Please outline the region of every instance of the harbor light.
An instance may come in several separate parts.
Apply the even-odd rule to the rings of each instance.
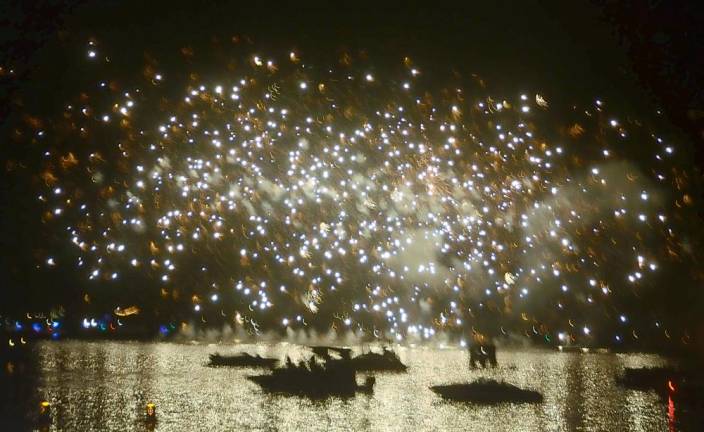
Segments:
[[[156,408],[154,403],[150,402],[146,404],[146,418],[151,421],[156,420]]]
[[[40,402],[39,407],[39,421],[43,423],[47,423],[51,421],[51,405],[47,400],[46,402],[45,400]]]

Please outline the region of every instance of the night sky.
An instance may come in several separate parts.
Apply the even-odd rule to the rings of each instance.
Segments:
[[[511,286],[496,304],[469,294],[457,296],[432,289],[426,328],[445,328],[445,319],[476,320],[476,326],[489,335],[509,327],[519,334],[532,327],[535,334],[556,334],[566,322],[578,322],[573,333],[589,336],[586,321],[612,319],[598,339],[607,344],[616,335],[655,345],[663,343],[661,325],[670,325],[674,340],[689,343],[701,330],[701,186],[704,109],[702,94],[702,6],[673,5],[655,1],[605,2],[489,2],[457,8],[350,2],[334,6],[303,4],[275,6],[214,2],[178,7],[168,2],[46,2],[9,3],[0,8],[0,75],[2,154],[0,277],[2,296],[0,312],[6,315],[47,310],[60,304],[76,318],[137,304],[159,324],[193,318],[193,305],[201,318],[219,323],[247,313],[242,298],[226,299],[241,274],[244,284],[259,284],[258,273],[272,285],[303,283],[266,266],[245,262],[246,240],[229,249],[219,246],[191,250],[194,258],[183,263],[183,286],[177,295],[158,282],[163,272],[129,271],[117,284],[90,281],[74,264],[80,255],[71,246],[71,235],[45,213],[56,209],[37,196],[67,194],[100,209],[109,209],[110,192],[80,183],[86,174],[57,167],[69,151],[78,157],[78,166],[98,170],[90,155],[97,151],[109,156],[100,171],[125,198],[138,160],[148,168],[162,163],[148,157],[121,162],[117,143],[139,130],[157,129],[172,112],[182,117],[191,112],[177,102],[188,90],[254,70],[270,58],[282,64],[278,79],[262,73],[257,84],[264,92],[282,94],[273,106],[292,110],[290,128],[333,99],[350,106],[350,113],[334,114],[340,130],[358,127],[377,110],[398,102],[404,78],[417,66],[419,97],[432,96],[441,118],[453,119],[481,140],[493,135],[497,121],[521,128],[515,116],[476,109],[476,101],[515,99],[499,108],[519,111],[521,94],[528,94],[531,112],[546,114],[527,121],[552,148],[574,149],[558,169],[541,169],[554,184],[569,190],[572,181],[596,182],[601,174],[588,167],[605,146],[617,154],[617,163],[600,165],[615,178],[632,168],[647,177],[637,188],[623,184],[623,189],[642,197],[660,168],[654,160],[651,130],[676,147],[673,162],[664,169],[665,186],[653,186],[651,202],[668,212],[678,239],[657,228],[640,230],[596,223],[611,208],[609,192],[592,193],[562,206],[592,200],[609,204],[585,211],[596,219],[575,231],[602,229],[618,241],[636,238],[647,252],[641,267],[657,261],[658,275],[643,290],[621,289],[627,266],[611,258],[626,252],[605,246],[605,240],[580,236],[575,260],[596,243],[607,252],[594,252],[601,272],[591,287],[614,289],[614,300],[595,301],[598,312],[591,312],[589,288],[571,298],[571,312],[553,312],[562,294],[531,297],[520,307],[522,276],[530,265],[516,262],[516,255],[499,253],[498,279]],[[269,294],[275,306],[270,316],[251,315],[263,327],[276,328],[302,314],[321,329],[350,320],[354,304],[373,303],[375,279],[355,267],[346,267],[352,287],[337,293],[304,287],[305,293]],[[106,129],[80,141],[65,106],[112,98],[134,88],[145,88],[140,104],[153,108],[119,130]],[[322,82],[329,64],[340,69],[318,96],[288,97],[303,82]],[[327,204],[301,224],[327,225],[334,207]],[[391,322],[370,312],[357,318],[366,328],[384,328]],[[273,158],[263,176],[275,183],[288,158]],[[388,296],[408,297],[409,305],[426,295],[390,284]],[[145,199],[147,225],[164,213],[153,195]],[[451,106],[459,100],[490,120],[460,117]],[[491,186],[527,173],[507,163]],[[461,308],[490,309],[470,318],[442,305],[459,300]],[[214,110],[203,128],[223,126],[230,113]],[[499,242],[520,242],[514,230],[493,228]],[[166,241],[148,249],[142,240],[143,255],[158,256],[162,267]],[[456,265],[444,251],[432,258],[454,274]],[[370,145],[365,176],[382,163]],[[219,93],[212,87],[203,105],[192,109],[205,114]],[[609,113],[591,123],[582,112],[600,112],[602,99]],[[216,268],[214,276],[193,277],[206,263]],[[76,227],[88,219],[68,211],[69,226]],[[410,123],[429,120],[424,112],[408,113]],[[456,241],[449,249],[460,254],[473,249]],[[132,153],[155,140],[135,138]],[[128,248],[140,242],[140,234],[124,237]],[[184,154],[169,148],[163,152],[176,162]],[[471,158],[456,172],[466,181]],[[379,175],[370,181],[378,186],[395,179]],[[291,52],[312,68],[302,73]],[[58,177],[56,186],[41,175],[49,171]],[[101,125],[102,112],[95,101],[95,124]],[[359,82],[344,84],[346,74],[356,74]],[[450,93],[460,85],[466,92],[462,98]],[[293,237],[284,225],[271,231]],[[535,283],[560,289],[564,282]],[[95,238],[102,248],[120,247]],[[409,154],[400,158],[414,163],[421,159]],[[578,269],[579,279],[590,281],[591,276]],[[516,198],[517,210],[531,206]],[[388,239],[374,239],[369,247],[386,243]],[[627,138],[603,132],[610,127]],[[399,260],[413,261],[416,257],[401,254]],[[192,236],[194,227],[184,223],[183,228]],[[284,218],[276,208],[271,219]],[[218,300],[223,308],[207,309]],[[394,308],[394,320],[405,314]],[[648,208],[654,221],[659,210]],[[87,57],[95,49],[97,62]],[[243,214],[232,218],[239,226]],[[95,89],[104,80],[106,90]],[[193,155],[208,153],[200,147]]]

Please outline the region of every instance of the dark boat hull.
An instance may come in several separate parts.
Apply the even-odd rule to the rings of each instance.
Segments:
[[[256,376],[247,376],[248,379],[258,384],[265,392],[304,396],[312,398],[324,398],[333,396],[342,397],[352,397],[358,392],[370,393],[373,389],[373,384],[357,385],[356,383],[353,385],[342,386],[333,382],[323,380],[315,382],[309,379],[305,381],[301,380],[292,381],[273,375],[260,375]]]
[[[402,363],[396,354],[388,355],[383,355],[371,352],[372,353],[363,354],[353,358],[351,362],[356,371],[384,371],[403,372],[407,371],[407,366]]]
[[[700,372],[693,372],[692,370],[664,367],[656,367],[650,368],[645,367],[641,368],[625,368],[623,374],[616,377],[616,382],[623,387],[634,390],[645,391],[654,391],[664,400],[670,398],[678,402],[683,402],[692,405],[704,406],[703,398],[704,392],[704,375]]]
[[[231,356],[223,356],[215,354],[210,356],[210,361],[209,365],[214,366],[246,367],[256,367],[271,368],[275,367],[279,360],[272,358],[265,358],[257,356],[245,356],[241,355]]]
[[[381,361],[361,359],[356,358],[352,360],[353,367],[358,371],[386,371],[403,372],[407,371],[407,366],[399,362]]]
[[[489,382],[478,382],[467,384],[454,384],[448,385],[432,386],[431,390],[443,397],[444,399],[485,404],[493,404],[509,402],[514,403],[539,403],[543,401],[543,396],[539,393],[535,391],[522,389],[509,384],[501,383],[491,381]]]

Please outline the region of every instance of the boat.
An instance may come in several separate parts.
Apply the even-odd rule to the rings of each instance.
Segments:
[[[398,355],[392,350],[384,347],[381,354],[369,351],[370,352],[359,355],[351,359],[352,364],[357,371],[393,371],[404,372],[407,370],[407,366],[402,363]]]
[[[616,377],[616,382],[621,385],[628,388],[642,390],[646,390],[655,389],[659,390],[665,388],[668,381],[680,375],[677,371],[671,368],[661,367],[652,367],[632,368],[626,367],[622,375]]]
[[[356,371],[392,371],[405,372],[408,368],[400,360],[399,356],[391,349],[384,347],[381,354],[371,351],[351,358],[351,348],[345,348],[326,346],[313,346],[310,347],[314,354],[326,361],[335,360],[331,354],[335,354],[344,360],[348,360]]]
[[[674,394],[676,389],[685,390],[689,390],[698,386],[701,387],[704,382],[701,376],[671,367],[650,367],[634,368],[626,367],[621,375],[616,376],[616,382],[621,386],[633,390],[648,391],[652,390],[664,398]],[[680,391],[678,396],[682,396],[685,391]]]
[[[247,379],[256,383],[266,392],[305,396],[312,398],[326,398],[331,396],[352,397],[358,392],[371,393],[375,382],[375,377],[367,377],[362,385],[358,384],[355,370],[348,360],[327,360],[320,366],[313,357],[307,365],[302,362],[298,365],[287,362],[286,366],[278,368],[272,370],[271,374],[265,375],[248,376]]]
[[[223,366],[246,367],[260,367],[271,368],[275,367],[279,360],[275,358],[268,358],[257,355],[252,356],[252,355],[245,353],[227,356],[216,353],[210,355],[210,366]]]
[[[471,383],[465,383],[434,386],[430,387],[432,391],[440,395],[442,398],[455,401],[472,402],[482,404],[492,404],[508,402],[517,403],[539,403],[543,401],[543,395],[536,391],[523,389],[510,384],[489,379],[480,379]]]
[[[631,390],[642,391],[653,391],[664,401],[673,401],[693,412],[699,411],[704,405],[704,375],[698,370],[689,368],[665,367],[653,367],[631,368],[626,367],[622,374],[616,377],[616,382],[621,386]]]

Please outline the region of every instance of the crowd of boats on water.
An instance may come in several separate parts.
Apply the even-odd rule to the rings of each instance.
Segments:
[[[209,365],[268,369],[268,373],[247,376],[247,379],[257,384],[266,392],[322,398],[333,396],[350,397],[358,393],[372,393],[377,379],[371,373],[403,373],[408,371],[408,366],[403,363],[397,353],[389,347],[382,347],[376,351],[372,350],[353,356],[350,348],[326,346],[307,347],[311,354],[308,359],[294,363],[288,356],[283,360],[244,353],[231,355],[211,354]],[[622,387],[633,390],[654,390],[666,400],[676,400],[681,402],[701,404],[700,398],[695,398],[694,394],[701,394],[704,389],[704,379],[701,374],[695,374],[679,369],[661,368],[626,368],[623,373],[616,377],[616,383]],[[471,382],[452,383],[433,386],[429,389],[448,400],[487,404],[502,403],[541,403],[544,397],[541,393],[532,389],[524,389],[509,383],[485,378],[479,378]],[[469,368],[497,368],[496,348],[493,343],[472,345],[468,348]],[[364,373],[364,381],[358,382],[357,372]],[[573,352],[587,352],[582,349]]]
[[[361,385],[357,380],[357,372],[385,371],[390,372],[405,372],[407,368],[394,351],[385,347],[379,353],[372,351],[353,357],[351,348],[323,346],[308,347],[312,354],[307,361],[293,362],[289,356],[279,365],[279,359],[241,353],[233,355],[210,354],[209,366],[251,367],[266,368],[270,370],[269,374],[249,376],[247,378],[261,386],[264,391],[324,398],[330,396],[352,396],[358,392],[372,393],[376,378],[369,374]]]
[[[257,384],[266,392],[322,398],[333,396],[351,397],[358,393],[372,393],[376,380],[370,373],[375,372],[380,373],[391,372],[402,373],[407,371],[408,367],[402,363],[397,353],[388,347],[382,347],[379,352],[370,351],[354,356],[350,348],[323,346],[308,347],[312,355],[307,359],[294,363],[288,355],[282,363],[277,359],[242,353],[227,355],[216,353],[210,355],[209,366],[221,366],[259,368],[269,369],[269,373],[247,376],[249,380]],[[431,386],[430,389],[446,399],[479,403],[522,402],[541,402],[543,397],[539,392],[520,388],[504,382],[486,379],[480,379],[471,383],[457,383]],[[479,344],[469,348],[469,364],[471,368],[497,367],[496,348],[493,344]],[[358,382],[357,372],[366,373],[363,382]]]
[[[409,368],[392,348],[386,346],[354,355],[351,348],[328,346],[311,346],[304,349],[308,354],[305,360],[294,362],[288,355],[283,359],[254,355],[244,352],[233,354],[211,353],[207,366],[218,367],[239,367],[251,369],[263,369],[267,372],[245,377],[262,388],[263,392],[308,397],[314,399],[325,399],[331,397],[353,398],[357,393],[372,394],[376,383],[376,374],[395,373],[407,373]],[[681,363],[679,367],[626,368],[615,377],[616,384],[625,389],[639,391],[655,391],[668,405],[668,413],[674,412],[676,405],[678,413],[689,414],[689,418],[697,418],[696,413],[704,412],[704,373],[698,367]],[[541,393],[532,389],[525,389],[506,382],[483,378],[478,378],[473,381],[434,385],[428,388],[445,400],[481,404],[516,403],[542,403],[544,399]],[[491,343],[474,344],[468,348],[468,366],[473,369],[497,367],[496,347]],[[52,422],[52,408],[49,402],[42,400],[35,420],[37,425],[46,425]],[[9,350],[7,360],[14,364],[21,364],[29,350]],[[151,402],[146,405],[146,421],[148,425],[156,425],[156,406]],[[586,353],[599,351],[578,349],[565,352]]]

